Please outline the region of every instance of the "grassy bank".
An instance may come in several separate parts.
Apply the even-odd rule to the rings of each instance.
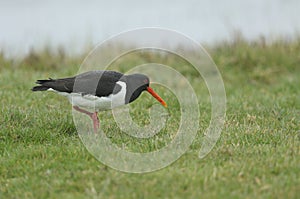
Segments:
[[[300,40],[289,42],[278,41],[267,45],[263,40],[249,43],[242,40],[237,40],[230,43],[226,42],[207,48],[219,68],[224,81],[227,97],[227,105],[226,122],[220,139],[211,153],[203,160],[198,159],[198,151],[201,145],[201,137],[210,120],[209,95],[202,85],[196,86],[197,95],[201,97],[200,109],[201,113],[200,129],[197,137],[187,153],[170,166],[156,172],[144,174],[131,174],[119,172],[108,167],[99,162],[88,153],[78,136],[72,119],[71,108],[67,100],[52,93],[33,93],[29,90],[37,79],[50,77],[55,78],[76,74],[83,57],[67,57],[62,49],[54,53],[46,49],[40,52],[32,52],[21,60],[7,59],[0,54],[0,86],[1,106],[0,129],[0,198],[83,198],[87,197],[104,198],[298,198],[300,190],[300,133],[299,127],[300,109],[300,77]],[[133,150],[141,149],[146,151],[153,147],[151,142],[139,143],[122,134],[116,127],[109,112],[99,114],[108,135],[117,144],[121,144],[124,139]],[[147,117],[136,117],[145,113],[145,109],[153,102],[149,96],[144,94],[138,101],[134,102],[132,116],[137,122],[143,124]],[[151,56],[141,56],[137,54],[124,61],[125,65],[135,65],[146,60],[151,62]],[[164,130],[165,135],[176,130],[178,124],[175,116],[169,125],[169,129]],[[166,64],[181,67],[182,63],[174,58],[164,60]],[[193,71],[183,67],[183,72],[193,83]],[[168,105],[174,113],[179,110],[178,103]],[[125,70],[116,63],[114,70]],[[168,99],[171,95],[165,94],[164,98]],[[147,101],[146,105],[140,101]]]

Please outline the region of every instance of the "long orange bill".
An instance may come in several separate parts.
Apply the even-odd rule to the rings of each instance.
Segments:
[[[167,105],[165,101],[155,92],[154,91],[151,87],[147,87],[147,91],[155,98],[165,107],[167,107]]]

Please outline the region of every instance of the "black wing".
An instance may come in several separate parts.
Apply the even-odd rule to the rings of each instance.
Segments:
[[[117,93],[121,90],[121,86],[117,85],[116,82],[119,81],[123,74],[118,72],[112,71],[90,71],[78,75],[74,77],[64,78],[60,79],[38,80],[36,83],[41,85],[31,89],[34,91],[42,91],[47,90],[50,88],[60,92],[75,93],[80,93],[84,95],[86,94],[90,94],[98,96],[98,97],[107,96],[113,93]]]

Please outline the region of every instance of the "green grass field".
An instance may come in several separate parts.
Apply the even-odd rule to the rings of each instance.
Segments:
[[[221,136],[212,152],[203,159],[198,159],[198,152],[201,146],[201,139],[210,119],[210,105],[209,96],[204,85],[196,85],[197,95],[201,98],[199,106],[201,113],[200,128],[196,139],[185,155],[168,167],[155,172],[143,174],[132,174],[120,172],[110,168],[97,161],[86,149],[77,135],[72,116],[71,106],[66,99],[53,93],[34,93],[30,91],[36,80],[49,77],[56,78],[75,74],[84,56],[68,57],[62,49],[53,54],[47,48],[38,52],[32,52],[22,60],[6,59],[0,52],[0,90],[1,102],[0,135],[0,198],[300,198],[300,132],[299,128],[300,112],[300,39],[290,42],[278,41],[268,45],[263,41],[246,42],[238,39],[230,43],[226,42],[208,47],[208,51],[218,66],[224,81],[227,97],[227,105],[226,122]],[[108,137],[116,144],[134,151],[149,151],[165,146],[178,127],[178,118],[175,113],[179,111],[178,102],[169,99],[174,98],[170,92],[162,93],[163,98],[169,102],[169,110],[172,114],[166,128],[155,138],[148,140],[136,140],[122,133],[112,119],[110,112],[103,112],[99,115]],[[148,123],[147,109],[155,102],[148,94],[143,94],[132,106],[131,115],[138,124]],[[128,66],[155,59],[152,55],[146,56],[137,54],[122,62],[124,67],[117,64],[113,68],[122,71]],[[179,68],[191,81],[196,77],[195,73],[178,60],[169,57],[164,62]],[[163,90],[157,86],[158,93]],[[146,101],[145,105],[140,101]]]

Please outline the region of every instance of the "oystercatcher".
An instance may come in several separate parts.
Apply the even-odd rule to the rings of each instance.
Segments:
[[[127,75],[114,71],[89,71],[72,77],[57,79],[37,80],[36,83],[40,85],[33,87],[31,91],[53,91],[68,98],[74,109],[80,112],[87,114],[93,121],[94,132],[96,132],[99,127],[100,123],[97,115],[98,111],[108,110],[119,106],[131,103],[138,98],[143,91],[147,91],[165,107],[167,107],[166,102],[149,86],[150,82],[148,76],[141,74],[135,74]]]

